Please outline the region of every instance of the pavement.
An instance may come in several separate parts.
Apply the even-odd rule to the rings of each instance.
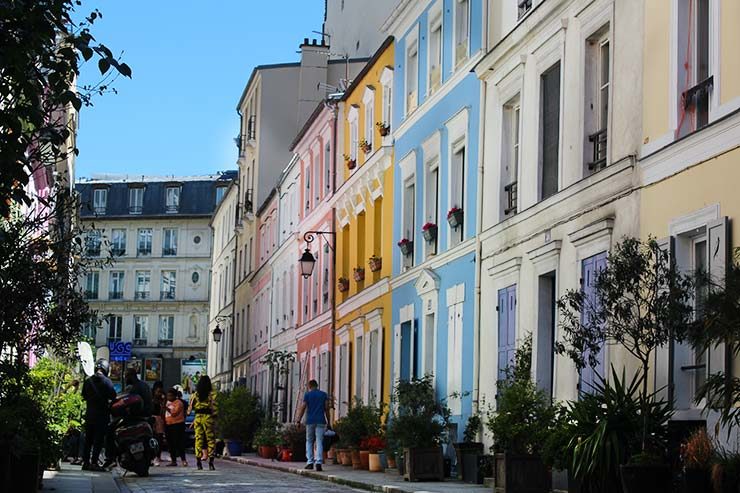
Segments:
[[[68,493],[119,493],[119,489],[113,476],[108,472],[94,472],[82,471],[80,466],[73,466],[68,463],[61,463],[61,470],[57,471],[44,471],[41,492]]]

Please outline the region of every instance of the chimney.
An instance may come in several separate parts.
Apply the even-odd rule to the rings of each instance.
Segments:
[[[305,38],[300,46],[301,56],[299,79],[297,124],[300,129],[316,107],[325,97],[325,90],[320,88],[320,83],[326,83],[329,54],[329,46],[316,39]]]

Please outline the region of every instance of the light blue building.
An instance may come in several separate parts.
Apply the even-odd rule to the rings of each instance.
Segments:
[[[396,38],[391,129],[395,143],[394,202],[394,240],[398,245],[393,254],[393,312],[392,369],[393,381],[433,373],[438,399],[447,398],[460,436],[471,411],[477,377],[475,292],[478,173],[480,158],[479,131],[481,116],[481,84],[471,69],[485,52],[485,2],[481,0],[402,1],[384,28]]]

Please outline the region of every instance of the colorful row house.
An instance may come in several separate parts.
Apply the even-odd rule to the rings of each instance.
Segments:
[[[393,194],[393,148],[390,127],[393,89],[394,57],[393,38],[389,36],[344,92],[341,101],[341,121],[344,156],[336,171],[340,182],[331,204],[336,216],[337,273],[336,328],[334,336],[334,394],[337,416],[343,416],[352,402],[388,402],[391,388],[390,369],[391,339],[391,302],[390,281],[392,270],[392,225],[394,221]]]

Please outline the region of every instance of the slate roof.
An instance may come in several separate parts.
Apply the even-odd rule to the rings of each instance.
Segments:
[[[211,216],[216,207],[216,187],[227,186],[239,176],[237,170],[229,170],[216,175],[200,177],[188,177],[178,181],[178,177],[156,178],[145,177],[143,181],[101,180],[96,179],[77,183],[75,187],[80,196],[80,215],[82,219],[98,218],[206,217]],[[144,187],[143,206],[140,214],[132,214],[129,210],[129,188]],[[166,212],[165,203],[166,190],[168,186],[180,186],[179,208],[177,212]],[[106,209],[104,213],[96,213],[93,209],[93,191],[98,188],[108,189]]]

